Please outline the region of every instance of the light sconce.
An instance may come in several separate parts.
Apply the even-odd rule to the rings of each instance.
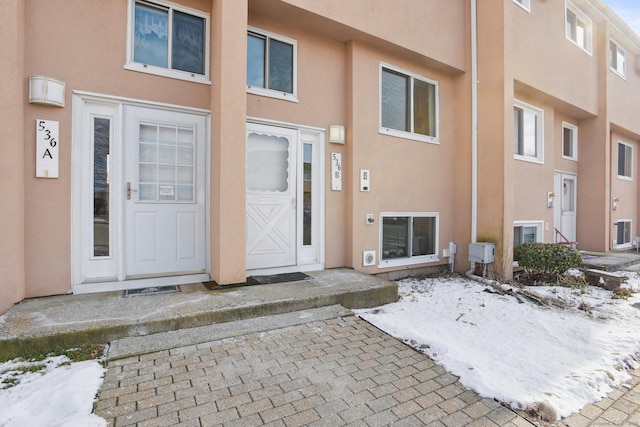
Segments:
[[[554,203],[555,193],[553,192],[548,192],[547,195],[547,206],[548,208],[552,208]]]
[[[345,127],[342,125],[329,125],[329,143],[344,144],[345,142]]]
[[[617,210],[618,206],[619,199],[618,197],[614,197],[612,203],[612,210]]]
[[[39,75],[34,75],[29,77],[29,103],[33,103],[64,107],[65,105],[65,82],[51,77]]]

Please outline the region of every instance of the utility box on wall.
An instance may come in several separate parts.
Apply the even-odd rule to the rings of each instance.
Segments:
[[[469,261],[472,262],[486,264],[493,263],[495,260],[495,244],[486,242],[481,242],[477,243],[469,243]]]

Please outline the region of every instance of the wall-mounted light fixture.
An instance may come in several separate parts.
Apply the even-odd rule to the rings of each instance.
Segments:
[[[553,192],[548,192],[547,195],[547,204],[548,208],[552,208],[554,204],[555,193]]]
[[[329,125],[329,143],[345,144],[345,127],[342,125]]]
[[[612,210],[617,210],[618,206],[619,199],[618,197],[614,197],[612,201]]]
[[[33,103],[64,107],[65,105],[65,82],[51,77],[40,75],[34,75],[29,77],[29,103]]]

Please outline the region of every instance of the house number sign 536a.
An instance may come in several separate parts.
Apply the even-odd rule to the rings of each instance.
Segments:
[[[37,119],[36,122],[36,177],[41,178],[59,178],[59,121]]]

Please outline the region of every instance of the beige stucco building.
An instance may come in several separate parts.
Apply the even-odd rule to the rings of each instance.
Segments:
[[[490,274],[510,278],[513,245],[523,241],[573,241],[583,250],[625,250],[635,244],[640,205],[637,171],[640,117],[640,39],[600,0],[349,0],[116,0],[108,2],[69,0],[5,0],[0,18],[0,63],[3,137],[0,141],[0,313],[25,298],[57,294],[107,291],[206,281],[228,284],[244,282],[248,276],[347,267],[373,274],[403,275],[435,268],[469,269],[468,244],[477,241],[494,242],[497,250]]]

